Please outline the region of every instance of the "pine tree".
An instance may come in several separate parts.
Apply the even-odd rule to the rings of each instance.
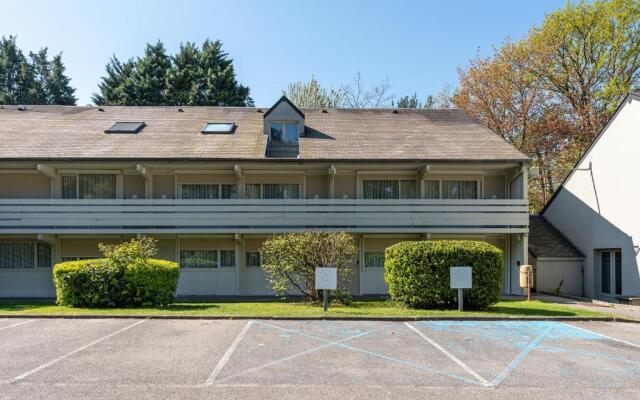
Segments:
[[[154,44],[147,44],[144,56],[137,61],[133,75],[135,90],[138,94],[136,103],[140,105],[162,105],[166,104],[166,80],[168,72],[171,66],[171,62],[169,57],[166,53],[163,43],[159,41]]]
[[[70,86],[70,78],[65,75],[65,67],[63,63],[61,54],[54,56],[50,64],[50,72],[47,84],[48,104],[69,105],[76,105],[75,89]]]
[[[199,51],[193,43],[188,42],[185,44],[181,45],[178,54],[173,57],[173,65],[167,76],[167,98],[168,102],[174,105],[200,105],[199,97],[201,84],[200,79],[201,75],[199,69]]]

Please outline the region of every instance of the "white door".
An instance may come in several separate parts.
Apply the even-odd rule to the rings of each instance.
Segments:
[[[360,269],[360,294],[387,294],[387,287],[384,281],[384,251],[364,251],[363,258]]]

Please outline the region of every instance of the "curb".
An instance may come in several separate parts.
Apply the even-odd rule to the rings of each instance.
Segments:
[[[139,319],[162,320],[268,320],[315,321],[319,320],[334,321],[381,321],[400,322],[423,321],[549,321],[566,322],[587,321],[640,323],[638,320],[615,316],[607,317],[507,317],[480,316],[458,317],[436,316],[404,316],[400,317],[388,316],[373,317],[335,316],[314,316],[306,317],[284,316],[229,316],[165,315],[115,315],[93,314],[72,314],[68,315],[58,314],[0,314],[0,318],[71,319]]]

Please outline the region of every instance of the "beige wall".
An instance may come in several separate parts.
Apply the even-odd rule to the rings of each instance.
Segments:
[[[180,250],[234,250],[235,246],[235,242],[233,238],[193,238],[195,239],[187,238],[181,238],[180,241]]]
[[[123,175],[123,194],[124,198],[130,199],[135,195],[139,199],[145,199],[145,182],[142,176],[130,174],[125,174],[127,175]]]
[[[159,259],[167,260],[172,261],[176,261],[176,239],[158,239],[157,246],[158,251],[155,257]]]
[[[335,197],[339,199],[343,198],[345,195],[349,198],[355,198],[357,194],[356,179],[356,175],[335,175]]]
[[[328,175],[306,175],[306,197],[313,199],[317,195],[322,199],[328,197]]]
[[[245,184],[254,183],[260,183],[297,184],[304,185],[304,174],[249,174],[245,176]]]
[[[186,183],[186,184],[190,183],[194,184],[198,183],[221,184],[236,184],[236,176],[232,173],[221,173],[219,174],[177,174],[177,180],[178,184]]]
[[[51,179],[43,174],[37,173],[0,173],[0,198],[10,199],[13,198],[51,198]]]
[[[153,175],[153,198],[158,199],[162,198],[163,195],[169,198],[176,198],[175,187],[175,175]]]
[[[534,267],[534,273],[535,289],[539,292],[552,293],[556,293],[560,285],[560,282],[563,282],[559,290],[561,294],[577,296],[584,296],[583,289],[582,268],[583,260],[575,259],[536,259],[530,254],[529,258],[531,263]]]
[[[506,197],[505,188],[505,176],[499,175],[488,175],[484,177],[484,199],[503,199]]]
[[[98,247],[98,243],[111,244],[116,244],[122,241],[119,239],[107,238],[85,239],[65,238],[60,240],[60,249],[59,253],[60,257],[97,257],[101,256]]]

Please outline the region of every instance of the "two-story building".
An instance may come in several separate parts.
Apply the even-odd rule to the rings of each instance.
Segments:
[[[527,203],[527,157],[460,110],[398,109],[298,109],[284,97],[269,108],[201,107],[118,107],[0,106],[0,297],[53,297],[52,266],[59,261],[98,257],[98,242],[113,243],[143,234],[158,239],[159,258],[179,261],[181,268],[178,295],[258,295],[271,293],[260,265],[259,247],[272,234],[305,230],[340,230],[354,234],[359,244],[359,254],[354,263],[353,293],[385,294],[383,252],[388,245],[404,240],[473,239],[489,242],[504,250],[504,293],[518,293],[518,266],[527,262],[528,207]]]

